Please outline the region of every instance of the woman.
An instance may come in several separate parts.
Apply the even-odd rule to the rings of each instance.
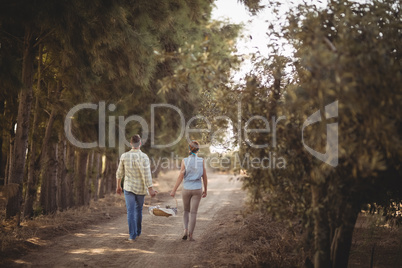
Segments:
[[[182,160],[180,173],[176,183],[170,194],[173,198],[177,190],[183,180],[183,186],[182,195],[184,211],[183,219],[184,225],[184,231],[182,239],[187,240],[194,241],[193,236],[198,208],[201,198],[205,198],[207,195],[207,177],[204,160],[197,156],[199,149],[199,143],[196,141],[192,141],[189,145],[189,151],[190,155]],[[204,186],[204,192],[202,189],[202,183]]]

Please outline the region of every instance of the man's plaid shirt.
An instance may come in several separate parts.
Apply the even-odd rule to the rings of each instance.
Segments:
[[[148,156],[139,149],[133,149],[128,152],[122,154],[120,160],[116,175],[117,179],[124,179],[124,185],[123,187],[125,191],[129,191],[139,195],[147,195],[147,189],[152,186],[152,179],[150,167],[150,161]]]

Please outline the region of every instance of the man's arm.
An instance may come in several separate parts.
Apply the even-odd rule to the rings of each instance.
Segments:
[[[147,160],[146,158],[147,163],[145,164],[143,168],[144,168],[145,183],[149,193],[151,197],[154,197],[156,195],[157,191],[153,190],[153,185],[151,172],[150,165],[149,157],[147,155]]]
[[[122,179],[121,178],[117,178],[116,187],[116,193],[120,195],[121,195],[122,191],[121,182]]]

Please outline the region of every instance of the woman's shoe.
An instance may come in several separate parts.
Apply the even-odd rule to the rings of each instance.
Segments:
[[[183,238],[183,240],[187,240],[188,235],[187,234],[187,230],[185,230],[183,234],[182,240]]]

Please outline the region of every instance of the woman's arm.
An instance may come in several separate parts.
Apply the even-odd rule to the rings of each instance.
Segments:
[[[205,163],[205,161],[203,161],[203,177],[202,175],[203,179],[204,191],[203,191],[202,196],[204,199],[207,195],[207,186],[208,182],[206,170]]]
[[[182,160],[181,167],[181,169],[175,185],[173,189],[170,194],[173,198],[174,197],[177,190],[183,180],[185,172],[185,169],[184,160]]]

